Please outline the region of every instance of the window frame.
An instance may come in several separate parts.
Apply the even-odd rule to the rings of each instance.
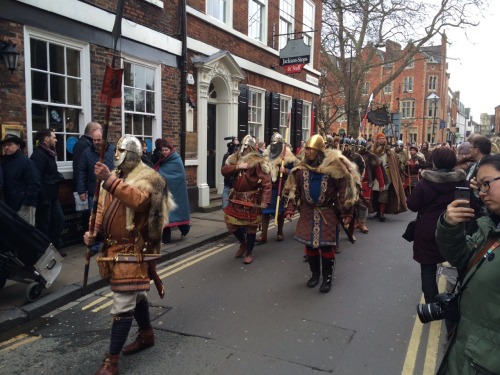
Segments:
[[[295,10],[295,0],[280,0],[279,7],[279,41],[278,46],[279,50],[283,49],[286,45],[288,40],[295,30],[294,20]],[[291,9],[290,12],[284,10],[283,7],[285,1],[287,6],[289,5]],[[290,27],[285,30],[282,29],[282,22],[286,23]],[[289,34],[287,35],[280,35],[282,34]]]
[[[232,27],[233,19],[233,0],[207,0],[205,6],[205,11],[206,15],[217,21],[222,23],[230,27]],[[226,19],[221,19],[219,18],[210,11],[209,10],[210,7],[212,7],[212,11],[216,2],[221,3],[223,3],[225,7],[225,11]]]
[[[253,39],[261,42],[266,44],[267,39],[268,11],[268,0],[249,0],[248,5],[248,36]],[[260,22],[261,30],[261,34],[259,39],[251,35],[250,25],[251,15],[251,4],[254,3],[261,5],[261,16],[262,18]]]
[[[155,86],[154,93],[154,111],[150,113],[146,112],[130,111],[125,108],[126,101],[125,98],[125,76],[122,83],[122,100],[121,117],[122,115],[121,128],[122,134],[130,134],[136,136],[139,140],[151,138],[151,147],[152,147],[156,138],[161,138],[162,132],[161,126],[162,112],[162,107],[161,96],[162,88],[161,65],[151,63],[125,54],[122,58],[121,63],[122,68],[125,69],[125,63],[141,66],[150,69],[154,70],[154,82]],[[139,135],[135,132],[126,132],[126,117],[128,114],[149,116],[152,118],[151,125],[151,136],[144,134],[144,127],[143,129],[143,133]],[[148,143],[148,152],[150,147]]]
[[[250,86],[248,86],[248,133],[254,136],[256,139],[263,140],[265,123],[265,90],[261,88]],[[251,121],[252,109],[256,108],[260,109],[260,121]],[[256,105],[254,106],[252,105],[253,101],[253,95],[260,96],[260,107]],[[255,128],[257,130],[255,133]]]
[[[410,93],[413,92],[414,81],[412,76],[408,77],[404,77],[403,82],[404,88],[404,92]]]
[[[285,139],[286,133],[286,129],[288,126],[288,115],[291,114],[292,98],[292,97],[282,94],[280,94],[280,113],[279,128],[279,132]],[[283,110],[283,103],[287,102],[286,109],[286,111]],[[283,123],[283,121],[286,117],[286,123]],[[291,122],[291,117],[290,120]]]
[[[416,101],[413,99],[404,99],[406,100],[401,100],[400,105],[401,119],[410,119],[415,118],[416,105],[415,104]]]
[[[306,140],[310,138],[310,136],[312,129],[311,123],[312,115],[312,103],[310,102],[303,101],[302,108],[302,140]]]
[[[92,103],[91,79],[90,70],[90,47],[88,43],[83,42],[70,38],[28,27],[26,27],[24,33],[24,40],[26,41],[24,49],[25,57],[25,73],[26,108],[32,108],[33,105],[45,105],[58,107],[79,109],[78,120],[78,127],[72,133],[82,134],[87,123],[91,121]],[[80,52],[80,105],[72,105],[57,103],[53,103],[46,101],[33,99],[31,71],[31,39],[35,39],[77,50]],[[32,110],[26,110],[26,133],[28,154],[32,153],[34,148],[33,143],[34,135]],[[72,160],[57,161],[58,169],[65,178],[72,178]],[[56,134],[61,134],[61,132],[56,132]],[[47,71],[50,73],[49,66]],[[62,134],[66,134],[65,130]],[[64,146],[65,151],[67,146]]]
[[[313,31],[303,35],[304,41],[306,45],[307,43],[305,38],[308,38],[310,41],[310,62],[306,65],[313,66],[314,47],[315,35],[314,31],[315,27],[315,5],[312,1],[308,0],[303,0],[303,18],[302,23],[303,31]],[[306,3],[310,6],[312,11],[311,20],[311,25],[307,24],[308,19],[306,16]],[[306,25],[309,30],[306,30]]]
[[[436,75],[430,75],[429,78],[428,87],[428,91],[435,92],[437,91],[438,83],[438,76]]]

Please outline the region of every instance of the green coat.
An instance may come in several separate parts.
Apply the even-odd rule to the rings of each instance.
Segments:
[[[478,270],[473,276],[461,295],[460,304],[461,319],[454,335],[450,342],[437,374],[459,375],[478,374],[500,374],[500,247],[493,252],[497,253],[494,259],[484,261]],[[471,236],[465,236],[463,224],[453,227],[444,222],[442,215],[438,222],[436,233],[436,240],[442,254],[449,262],[459,270],[466,270],[470,259],[474,259],[474,254],[481,251],[486,244],[489,236],[500,236],[500,229],[497,229],[491,218],[486,216],[478,219],[478,230]],[[477,265],[465,276],[464,284],[473,273]]]

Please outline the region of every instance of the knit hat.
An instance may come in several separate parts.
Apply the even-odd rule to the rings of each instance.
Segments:
[[[471,148],[471,144],[468,142],[462,142],[457,148],[457,153],[462,156],[465,155],[470,154]]]
[[[385,134],[383,133],[379,133],[378,135],[377,133],[376,139],[378,140],[380,138],[386,138]]]

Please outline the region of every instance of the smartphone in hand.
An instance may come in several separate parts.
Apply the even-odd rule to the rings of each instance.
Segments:
[[[469,202],[470,202],[471,196],[471,192],[469,187],[456,187],[455,190],[455,194],[454,199],[456,200],[460,199],[461,200],[466,200]],[[469,203],[466,205],[464,204],[460,206],[469,207],[470,207],[470,203]]]

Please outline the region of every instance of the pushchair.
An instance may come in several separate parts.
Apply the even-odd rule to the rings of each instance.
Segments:
[[[37,300],[41,295],[44,289],[49,288],[59,275],[62,267],[62,258],[56,248],[51,244],[49,239],[41,232],[18,216],[16,212],[2,202],[0,202],[0,226],[1,230],[0,239],[0,291],[5,285],[7,280],[11,280],[28,284],[26,291],[26,299],[31,302]]]

